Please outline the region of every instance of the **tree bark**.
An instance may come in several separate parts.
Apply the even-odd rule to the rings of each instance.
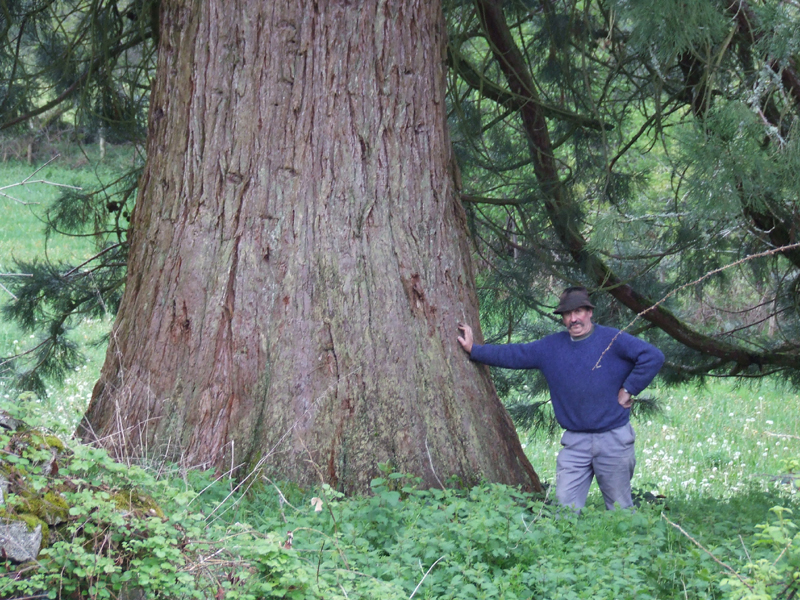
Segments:
[[[387,0],[333,1],[196,0],[161,3],[158,70],[151,101],[147,162],[132,223],[127,285],[102,372],[80,432],[122,452],[156,452],[189,465],[263,467],[273,474],[305,484],[323,481],[348,493],[366,491],[381,462],[422,477],[426,486],[443,486],[452,475],[464,485],[484,479],[541,489],[485,368],[472,364],[456,342],[457,322],[479,322],[469,244],[446,123],[444,95],[445,29],[439,2]]]

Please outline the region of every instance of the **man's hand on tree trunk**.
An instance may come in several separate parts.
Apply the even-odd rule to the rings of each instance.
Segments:
[[[458,323],[458,329],[462,332],[462,336],[458,336],[458,341],[462,347],[467,353],[471,353],[473,345],[473,333],[472,328],[468,325],[462,323]]]

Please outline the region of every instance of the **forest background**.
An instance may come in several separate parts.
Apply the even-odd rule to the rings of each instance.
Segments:
[[[798,485],[797,307],[798,95],[798,7],[791,2],[674,4],[565,2],[503,6],[513,45],[500,61],[487,5],[448,4],[449,122],[476,259],[482,323],[488,341],[524,341],[558,329],[550,310],[562,286],[579,282],[595,290],[597,322],[629,328],[665,349],[669,363],[650,394],[662,410],[639,415],[639,493],[647,502],[635,516],[588,511],[577,523],[551,519],[549,504],[491,485],[464,491],[420,491],[411,477],[390,471],[372,481],[372,497],[346,500],[330,487],[308,488],[262,481],[239,488],[227,477],[211,480],[162,463],[117,472],[100,453],[64,477],[78,477],[108,466],[108,490],[141,485],[176,515],[159,520],[171,533],[156,532],[157,524],[140,518],[137,546],[108,532],[112,510],[97,499],[96,531],[74,530],[52,546],[47,559],[29,579],[16,571],[18,589],[33,593],[58,582],[58,595],[81,593],[99,597],[135,587],[207,597],[219,595],[437,597],[756,597],[792,597],[797,593],[798,543],[790,511]],[[4,409],[37,425],[69,436],[83,413],[102,358],[89,342],[102,342],[121,297],[129,220],[141,167],[153,60],[153,6],[67,3],[5,5],[5,88],[3,107],[3,292],[14,300],[6,305],[2,335]],[[535,373],[494,373],[494,382],[517,422],[527,454],[545,481],[552,479],[555,450],[547,401]],[[88,538],[119,549],[124,559],[104,563],[101,551],[74,558]],[[286,528],[297,533],[296,553],[282,551]],[[227,557],[198,574],[198,568],[214,551]],[[552,139],[547,153],[542,147],[539,117]],[[143,561],[154,570],[151,578],[141,576]],[[247,540],[235,552],[228,539]],[[166,551],[170,560],[146,563]]]

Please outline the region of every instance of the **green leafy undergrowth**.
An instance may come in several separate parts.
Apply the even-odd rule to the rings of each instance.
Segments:
[[[272,485],[247,495],[229,518],[245,519],[259,531],[291,530],[293,549],[319,574],[345,568],[363,578],[387,583],[397,590],[395,594],[374,597],[465,599],[494,598],[717,598],[740,597],[729,579],[735,571],[752,587],[754,561],[760,558],[783,564],[788,555],[781,556],[759,543],[771,508],[780,502],[787,507],[796,504],[788,498],[753,489],[725,501],[711,499],[642,506],[635,511],[606,512],[601,506],[589,506],[579,517],[508,486],[486,484],[467,490],[419,490],[410,476],[392,473],[372,482],[372,497],[345,499],[327,487],[318,498],[293,488],[279,492]],[[773,582],[786,581],[787,570]]]
[[[383,477],[373,480],[371,496],[346,498],[328,485],[306,490],[252,473],[241,484],[206,472],[174,470],[170,476],[157,478],[148,470],[113,462],[104,451],[70,442],[57,474],[41,473],[42,456],[19,454],[14,467],[38,494],[58,494],[68,508],[68,517],[51,529],[49,542],[35,562],[20,565],[0,562],[0,598],[34,597],[65,598],[367,599],[420,598],[434,599],[625,598],[791,598],[796,596],[800,545],[792,518],[799,508],[791,497],[754,489],[721,501],[705,498],[642,505],[635,511],[608,512],[592,503],[578,516],[509,486],[485,484],[470,489],[420,490],[418,479],[386,469]],[[7,497],[9,507],[18,505],[13,493]],[[9,448],[9,435],[4,436],[0,447]]]

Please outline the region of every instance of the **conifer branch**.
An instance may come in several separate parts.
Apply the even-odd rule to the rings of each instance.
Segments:
[[[763,38],[764,33],[757,28],[758,18],[745,0],[731,0],[727,9],[736,21],[739,34],[750,44],[754,44]],[[788,57],[785,64],[781,65],[777,60],[768,61],[768,65],[773,72],[781,76],[782,83],[795,99],[800,104],[800,78],[794,57]]]
[[[140,44],[153,35],[149,33],[144,35],[137,35],[124,44],[120,44],[106,55],[95,57],[90,64],[80,76],[65,90],[54,99],[24,114],[11,119],[0,124],[0,131],[7,129],[21,122],[24,122],[46,112],[62,103],[68,99],[79,90],[82,84],[88,80],[91,75],[97,72],[104,62],[111,58],[117,57],[124,52]]]
[[[529,102],[535,102],[547,117],[573,123],[578,126],[596,130],[613,130],[613,125],[554,106],[544,103],[537,97],[508,92],[482,75],[470,65],[466,58],[461,55],[457,48],[450,44],[447,49],[447,58],[448,66],[452,69],[473,89],[477,91],[484,97],[492,100],[503,107],[519,109]]]
[[[607,292],[626,307],[647,319],[678,342],[701,353],[735,363],[739,370],[753,364],[760,366],[769,364],[800,369],[800,356],[783,352],[768,352],[757,354],[698,332],[664,308],[661,302],[654,303],[638,292],[618,276],[588,248],[587,242],[580,232],[580,209],[566,191],[559,175],[547,125],[531,76],[509,29],[499,0],[476,0],[478,15],[486,34],[491,50],[513,94],[532,99],[519,108],[534,163],[534,171],[545,196],[543,200],[544,208],[557,235],[579,269],[599,288]]]

